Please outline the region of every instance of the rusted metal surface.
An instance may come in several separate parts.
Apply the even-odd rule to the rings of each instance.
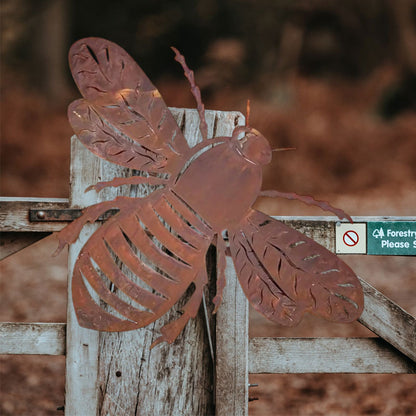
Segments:
[[[82,216],[83,210],[81,209],[66,208],[62,209],[29,209],[29,221],[34,222],[70,222]],[[113,208],[113,210],[109,210],[102,215],[97,218],[98,221],[102,221],[106,220],[119,211]]]
[[[69,56],[72,73],[83,98],[72,103],[69,108],[69,120],[80,141],[94,154],[114,163],[139,171],[139,175],[96,184],[88,187],[98,192],[108,186],[146,183],[158,188],[145,198],[120,197],[85,208],[81,216],[59,233],[59,251],[67,244],[74,243],[85,223],[95,221],[110,209],[120,210],[102,225],[85,244],[74,267],[72,289],[74,307],[80,326],[103,331],[124,331],[146,326],[167,312],[193,283],[194,291],[184,308],[181,317],[163,327],[153,346],[163,341],[173,342],[189,320],[197,314],[207,280],[204,257],[210,244],[216,244],[218,267],[217,294],[214,299],[215,309],[220,306],[225,280],[225,253],[229,249],[242,287],[249,300],[257,310],[271,320],[284,325],[295,325],[307,311],[335,321],[349,322],[359,318],[363,308],[363,295],[361,285],[352,270],[336,256],[302,234],[251,208],[261,191],[263,166],[271,161],[272,151],[266,138],[249,125],[236,127],[231,137],[208,138],[203,105],[198,87],[182,55],[175,49],[176,60],[182,65],[197,103],[202,141],[190,148],[159,93],[140,68],[125,51],[113,43],[100,38],[86,38],[72,45]],[[348,215],[324,202],[294,194],[266,191],[262,195],[285,197],[316,205],[343,218],[350,219]],[[123,266],[135,272],[138,281],[125,277]],[[228,248],[223,239],[224,230],[230,237]]]

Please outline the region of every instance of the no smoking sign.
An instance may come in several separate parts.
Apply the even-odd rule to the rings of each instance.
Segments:
[[[336,232],[336,253],[345,254],[366,254],[366,223],[338,223],[335,228]]]
[[[343,235],[343,240],[344,244],[348,246],[348,247],[352,247],[358,244],[360,239],[359,236],[356,231],[352,230],[347,230]]]

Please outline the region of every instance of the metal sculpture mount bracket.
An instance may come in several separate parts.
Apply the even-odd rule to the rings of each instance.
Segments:
[[[191,149],[158,91],[134,60],[118,45],[100,38],[86,38],[76,42],[70,49],[69,60],[74,79],[83,97],[70,105],[68,111],[69,121],[80,141],[94,154],[108,161],[138,171],[138,175],[90,185],[88,189],[99,192],[106,187],[130,184],[149,184],[156,188],[149,196],[141,198],[119,197],[86,208],[80,216],[59,233],[58,253],[65,245],[74,243],[86,223],[95,221],[110,209],[119,210],[97,230],[84,245],[75,264],[72,279],[73,304],[79,324],[84,327],[102,331],[127,331],[146,326],[165,314],[193,284],[194,290],[184,307],[182,316],[162,327],[160,336],[151,347],[163,341],[173,342],[189,320],[197,314],[207,280],[205,258],[208,247],[214,243],[217,254],[217,293],[213,300],[216,310],[220,307],[225,280],[226,252],[231,255],[243,291],[255,309],[278,325],[296,325],[307,311],[337,322],[350,322],[359,318],[363,309],[363,290],[354,272],[335,255],[309,238],[251,207],[258,196],[283,197],[319,206],[343,219],[352,220],[349,216],[326,202],[303,196],[272,191],[262,191],[262,167],[271,161],[272,151],[266,138],[258,131],[248,125],[236,127],[230,137],[208,137],[204,105],[192,72],[177,49],[172,48],[189,82],[197,104],[202,141]],[[124,267],[135,273],[136,279],[130,279],[123,271]],[[223,239],[224,231],[228,232],[228,242]]]

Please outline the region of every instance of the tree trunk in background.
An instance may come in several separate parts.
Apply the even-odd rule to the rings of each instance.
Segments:
[[[67,51],[69,47],[68,36],[68,31],[69,25],[68,14],[69,5],[67,0],[55,0],[47,2],[39,17],[39,22],[35,31],[34,45],[35,63],[36,72],[35,77],[40,89],[47,95],[49,99],[54,101],[59,102],[66,98],[66,92],[68,87],[67,76],[68,71],[67,56]]]

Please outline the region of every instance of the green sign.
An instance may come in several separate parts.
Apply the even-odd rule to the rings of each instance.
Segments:
[[[416,256],[416,221],[387,221],[383,222],[367,222],[367,254],[372,255],[393,255]]]

